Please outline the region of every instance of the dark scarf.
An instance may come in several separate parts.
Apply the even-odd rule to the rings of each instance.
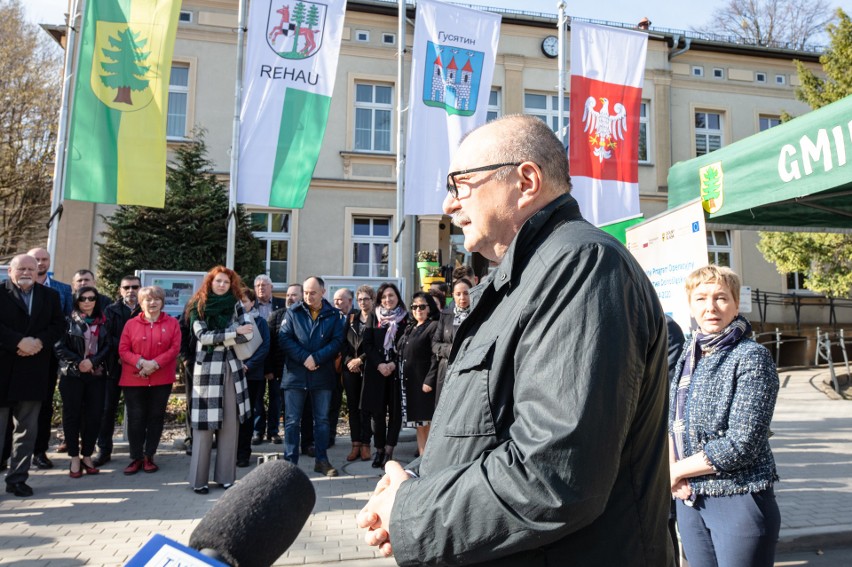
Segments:
[[[192,328],[195,321],[200,319],[204,320],[207,326],[208,330],[224,330],[229,326],[233,319],[235,311],[236,300],[232,294],[229,292],[222,295],[218,295],[210,293],[204,306],[204,312],[203,317],[199,316],[197,304],[193,305],[190,311],[190,328]]]
[[[752,331],[750,323],[739,314],[727,327],[717,334],[703,334],[697,331],[688,345],[678,385],[676,395],[675,418],[672,425],[673,446],[676,460],[683,460],[687,437],[684,418],[686,407],[686,402],[693,372],[702,356],[725,351],[732,349],[744,336],[748,336]]]

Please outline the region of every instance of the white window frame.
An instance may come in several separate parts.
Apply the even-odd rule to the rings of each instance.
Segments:
[[[395,142],[393,134],[396,120],[396,113],[394,109],[396,84],[392,81],[353,76],[350,82],[351,88],[350,97],[352,112],[350,135],[347,146],[354,151],[381,154],[387,154],[395,152]],[[370,148],[356,148],[356,138],[357,115],[359,110],[371,110]],[[357,85],[368,85],[373,87],[373,98],[375,102],[375,86],[391,88],[390,103],[362,102],[357,102]],[[376,130],[376,111],[389,111],[390,121],[387,149],[379,149],[375,148]]]
[[[707,247],[708,251],[708,259],[709,263],[720,265],[725,265],[735,270],[732,235],[732,230],[718,230],[706,228],[708,243]],[[717,233],[726,233],[727,245],[717,244]],[[728,264],[719,264],[719,254],[727,254],[729,259]]]
[[[193,94],[195,91],[195,84],[196,80],[195,73],[197,65],[195,58],[180,58],[174,57],[172,64],[172,68],[177,67],[187,69],[187,86],[171,84],[173,74],[170,72],[169,96],[174,95],[185,95],[185,109],[183,117],[184,123],[183,133],[179,135],[170,135],[168,132],[168,106],[167,109],[167,140],[172,141],[183,141],[188,139],[188,135],[194,124],[194,101]]]
[[[179,14],[179,23],[183,24],[188,23],[193,23],[193,12],[186,10],[181,10]],[[184,19],[185,16],[188,16],[188,19]]]
[[[557,93],[553,92],[524,91],[524,114],[535,116],[540,118],[545,117],[547,125],[559,136],[562,128],[565,128],[565,139],[568,139],[569,129],[568,130],[569,123],[570,98],[567,92],[564,96],[563,108],[564,112],[563,120],[564,124],[560,127],[554,128],[558,119],[558,104]],[[545,109],[527,107],[527,95],[545,96]]]
[[[353,247],[356,242],[383,243],[388,242],[388,277],[394,273],[395,245],[393,241],[396,226],[395,217],[396,209],[346,207],[344,212],[345,216],[344,229],[344,274],[354,275],[354,260]],[[385,218],[389,220],[389,237],[365,237],[361,236],[355,237],[353,231],[355,218]],[[371,261],[370,266],[371,275],[373,265]],[[370,277],[385,277],[376,275]]]
[[[502,116],[502,90],[499,88],[491,88],[489,96],[489,103],[487,109],[487,123]],[[492,95],[496,95],[494,104],[492,104]]]
[[[780,75],[775,75],[775,84],[778,86],[785,86],[786,84],[786,76],[784,75],[778,74]]]
[[[637,156],[639,163],[648,164],[653,163],[653,155],[652,150],[653,146],[652,141],[652,131],[650,119],[651,113],[651,104],[650,100],[642,100],[639,115],[639,127],[641,132],[643,124],[644,125],[645,135],[645,143],[646,155],[644,160],[641,156]],[[645,115],[642,116],[641,106],[645,108]]]
[[[755,75],[755,82],[765,84],[767,81],[767,74],[764,72],[756,72]]]
[[[706,155],[698,153],[698,145],[697,143],[699,136],[705,137],[706,143],[707,153],[711,153],[710,137],[717,135],[719,138],[719,148],[725,147],[725,112],[717,110],[695,109],[693,112],[693,128],[694,132],[693,139],[693,156]],[[719,129],[705,127],[700,128],[695,125],[697,114],[702,114],[709,115],[713,114],[719,116]]]
[[[365,42],[365,43],[370,41],[370,32],[367,30],[355,30],[355,41],[360,42]]]
[[[382,45],[396,45],[396,34],[387,32],[382,32]]]
[[[273,288],[282,289],[291,281],[294,270],[296,254],[296,249],[294,236],[297,232],[298,222],[298,210],[276,209],[250,209],[246,211],[251,215],[256,214],[266,214],[266,230],[252,232],[253,236],[262,242],[264,247],[263,252],[264,273],[272,277],[271,262],[270,254],[273,242],[287,242],[286,280],[282,281],[273,278]],[[282,214],[289,215],[288,232],[272,231],[270,227],[271,217],[276,214]]]
[[[780,116],[767,114],[760,114],[758,117],[758,131],[761,132],[781,124],[781,120]],[[764,120],[768,121],[769,123],[767,128],[763,128],[761,122]],[[776,122],[773,124],[770,122]]]
[[[704,77],[704,70],[703,66],[693,65],[691,68],[691,75],[694,77]]]

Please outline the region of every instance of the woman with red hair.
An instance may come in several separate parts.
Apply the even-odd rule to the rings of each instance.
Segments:
[[[225,489],[233,485],[236,477],[236,459],[239,424],[250,417],[250,404],[247,385],[242,363],[233,350],[233,344],[248,342],[251,338],[252,329],[250,316],[244,311],[241,301],[242,281],[235,272],[223,266],[216,266],[206,275],[200,288],[187,304],[186,315],[191,331],[197,340],[191,399],[190,420],[193,431],[193,446],[189,482],[196,494],[207,494],[213,435],[217,432],[217,450],[214,481]]]

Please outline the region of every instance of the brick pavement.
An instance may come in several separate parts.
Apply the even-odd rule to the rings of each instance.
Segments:
[[[156,532],[185,544],[198,521],[222,493],[213,487],[207,497],[194,494],[185,482],[190,458],[172,447],[162,447],[157,460],[162,469],[157,473],[127,477],[120,473],[128,461],[126,444],[117,442],[116,457],[98,476],[70,479],[67,474],[68,456],[51,454],[57,467],[48,471],[33,471],[29,482],[36,492],[33,498],[21,499],[0,493],[0,564],[25,567],[94,565],[121,566]],[[782,481],[775,486],[782,516],[781,549],[799,549],[835,543],[852,544],[852,424],[852,402],[829,400],[812,385],[828,374],[822,369],[780,372],[782,386],[772,428],[775,434],[771,441]],[[312,472],[313,459],[303,459],[300,464],[311,479],[318,495],[314,512],[293,545],[274,565],[313,565],[331,562],[342,567],[395,565],[394,560],[377,558],[375,552],[363,543],[361,531],[355,527],[354,516],[367,499],[379,476],[368,462],[345,463],[344,457],[349,447],[348,439],[338,438],[338,445],[330,450],[330,460],[340,469],[341,477],[329,479]],[[415,447],[409,434],[397,449],[397,458],[411,458]],[[280,451],[281,446],[266,444],[255,447],[256,452]],[[241,478],[251,469],[237,469]]]

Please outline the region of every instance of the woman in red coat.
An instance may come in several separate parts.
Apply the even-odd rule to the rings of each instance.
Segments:
[[[119,384],[123,389],[126,403],[126,426],[132,462],[123,470],[126,475],[136,474],[140,469],[148,473],[156,472],[159,467],[152,461],[161,438],[167,404],[175,378],[176,365],[181,343],[181,334],[177,320],[162,311],[165,297],[163,289],[157,286],[150,286],[139,289],[138,298],[142,313],[128,321],[123,330],[118,348],[122,366],[122,372]]]

